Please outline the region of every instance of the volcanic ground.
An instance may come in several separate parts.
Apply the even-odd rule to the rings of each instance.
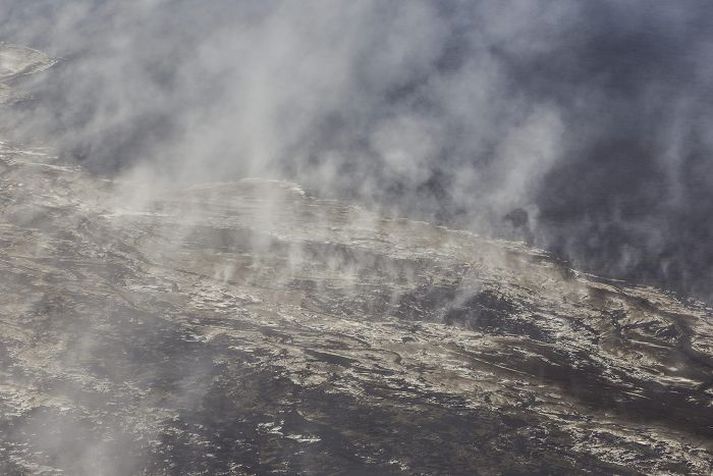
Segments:
[[[600,278],[574,270],[546,253],[519,243],[486,239],[467,232],[379,214],[353,204],[315,197],[288,182],[263,180],[154,187],[124,179],[99,178],[45,148],[8,141],[0,143],[0,474],[423,474],[711,474],[713,470],[713,311],[702,304],[650,287]],[[0,108],[21,97],[22,78],[51,66],[51,59],[33,50],[4,45],[0,49]]]

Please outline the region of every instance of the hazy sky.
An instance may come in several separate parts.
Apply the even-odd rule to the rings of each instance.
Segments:
[[[708,297],[713,296],[713,107],[713,3],[687,0],[507,1],[309,1],[291,2],[186,0],[100,1],[4,0],[0,20],[0,40],[35,47],[64,60],[34,86],[37,102],[4,114],[27,140],[51,139],[68,157],[75,157],[100,173],[115,173],[146,163],[184,180],[210,180],[259,175],[280,176],[302,184],[316,193],[354,198],[394,212],[441,221],[487,233],[526,238],[573,261],[576,266],[612,275],[652,281]]]

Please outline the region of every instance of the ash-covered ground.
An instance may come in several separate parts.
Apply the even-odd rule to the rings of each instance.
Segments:
[[[488,240],[469,233],[376,214],[352,204],[312,197],[293,184],[265,179],[174,187],[99,178],[56,158],[51,150],[8,142],[0,143],[0,473],[5,474],[649,474],[711,474],[713,470],[713,310],[653,288],[600,279],[571,269],[547,254],[518,243]],[[18,100],[17,77],[48,66],[52,61],[36,51],[6,46],[0,48],[1,101]]]

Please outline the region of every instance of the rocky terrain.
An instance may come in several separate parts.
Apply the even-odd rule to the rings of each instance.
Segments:
[[[294,184],[264,179],[174,187],[99,178],[41,148],[2,142],[0,150],[0,474],[701,474],[713,473],[713,310],[653,288],[602,279],[576,271],[545,253],[518,243],[488,240],[469,233],[377,214],[351,204],[311,197]],[[0,92],[7,102],[23,74],[47,68],[52,61],[37,51],[0,46]]]

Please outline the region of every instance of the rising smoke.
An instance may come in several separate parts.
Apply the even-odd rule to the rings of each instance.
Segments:
[[[199,181],[256,176],[286,177],[318,194],[356,199],[388,211],[470,228],[482,233],[526,239],[560,254],[582,268],[622,278],[649,281],[708,298],[713,297],[713,222],[713,137],[709,131],[713,122],[713,6],[705,2],[599,1],[323,1],[289,2],[186,0],[83,1],[5,0],[0,21],[0,40],[34,47],[62,59],[55,69],[31,86],[37,101],[17,105],[3,127],[25,141],[49,140],[67,157],[105,175],[155,169],[177,181]]]

